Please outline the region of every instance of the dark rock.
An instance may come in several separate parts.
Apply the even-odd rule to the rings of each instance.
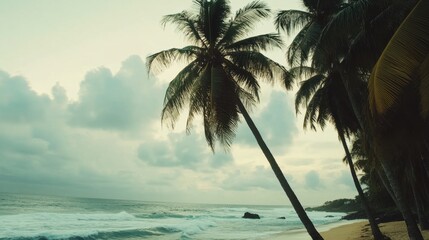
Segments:
[[[342,217],[342,219],[347,220],[365,219],[367,218],[367,217],[364,211],[358,211],[356,212],[350,213],[345,216]]]
[[[257,214],[246,212],[245,212],[242,218],[255,219],[260,219],[260,216]]]
[[[400,212],[396,210],[392,211],[388,211],[381,213],[377,214],[378,216],[376,219],[377,223],[382,223],[394,221],[402,221],[403,219],[403,218]]]
[[[331,215],[326,215],[325,218],[333,218],[335,216]]]
[[[276,219],[287,219],[284,217],[279,217]]]

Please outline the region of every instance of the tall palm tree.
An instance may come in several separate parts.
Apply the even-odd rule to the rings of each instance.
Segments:
[[[301,83],[300,89],[297,91],[295,104],[297,113],[302,105],[305,109],[304,128],[309,126],[316,131],[316,123],[323,129],[329,121],[333,123],[346,154],[346,158],[352,177],[354,183],[359,195],[362,204],[370,224],[374,239],[385,239],[376,222],[374,214],[363,191],[358,179],[350,151],[348,147],[346,138],[355,133],[359,130],[359,125],[355,117],[341,78],[341,74],[332,70],[325,75],[321,74],[316,74]],[[298,70],[298,72],[308,72],[308,70]]]
[[[398,159],[399,154],[403,159],[413,154],[397,153],[398,149],[392,146],[398,146],[396,141],[403,141],[403,136],[399,137],[402,131],[398,123],[394,124],[399,127],[383,127],[387,121],[368,127],[368,123],[361,113],[366,111],[356,108],[359,104],[354,94],[351,78],[350,68],[370,72],[393,33],[409,10],[415,5],[415,1],[373,1],[359,0],[351,2],[339,12],[333,16],[322,32],[321,38],[315,51],[328,52],[332,55],[339,57],[342,61],[338,66],[343,76],[343,80],[351,102],[362,129],[373,134],[371,144],[374,149],[383,171],[388,179],[387,189],[391,188],[397,205],[407,223],[410,238],[420,239],[420,233],[415,223],[408,204],[405,199],[407,198],[406,190],[411,187],[416,192],[416,182],[410,179],[414,179],[415,169],[418,165],[412,162],[421,162],[421,158],[418,154],[414,156],[414,160],[407,163]],[[398,176],[407,176],[409,185],[405,188],[403,182],[398,181]],[[397,80],[402,78],[393,72],[398,71],[395,67],[390,76],[395,76]],[[414,48],[415,45],[402,42],[401,45]],[[382,154],[380,152],[390,153],[394,148],[396,155]],[[396,85],[392,84],[389,90],[401,88]],[[421,21],[414,25],[424,28]],[[379,107],[385,104],[379,99]],[[332,45],[332,41],[335,37],[336,46]],[[419,197],[418,193],[414,194],[414,198]],[[337,46],[349,46],[344,49]],[[315,54],[315,56],[323,56],[323,54]],[[422,133],[423,126],[420,131],[415,133]],[[420,29],[423,34],[426,30]],[[408,101],[413,106],[417,105]],[[419,125],[414,121],[414,126]],[[407,115],[402,113],[401,117]],[[420,202],[415,198],[416,203]],[[428,39],[424,37],[419,39]],[[417,150],[413,152],[421,152]],[[408,108],[407,111],[413,108]]]
[[[295,30],[299,29],[299,31],[288,48],[287,53],[287,60],[291,66],[298,66],[299,74],[305,72],[307,61],[314,68],[310,71],[322,73],[327,73],[329,75],[317,74],[303,83],[297,94],[296,103],[297,109],[301,103],[305,99],[304,107],[307,107],[304,123],[304,128],[309,123],[314,130],[314,123],[316,122],[323,128],[328,118],[334,123],[347,156],[352,176],[366,213],[375,239],[382,239],[384,238],[375,220],[373,212],[369,206],[360,184],[353,166],[353,162],[346,141],[346,136],[349,132],[346,125],[356,121],[353,117],[359,113],[357,105],[354,101],[348,101],[349,95],[344,87],[344,79],[345,77],[339,67],[339,62],[340,56],[334,55],[320,47],[321,38],[326,27],[330,23],[331,17],[343,9],[345,5],[343,0],[324,1],[314,0],[302,0],[308,11],[288,10],[278,12],[275,21],[276,29],[286,31],[287,35],[291,35]],[[342,43],[345,41],[334,41],[336,47],[342,49],[347,49],[347,41],[339,47],[338,42]],[[343,107],[350,105],[353,109],[353,111]],[[346,96],[342,100],[339,96]],[[338,80],[343,81],[343,83],[338,82]],[[342,112],[338,110],[342,108]]]
[[[202,115],[206,139],[209,146],[214,150],[215,142],[219,141],[227,149],[233,141],[240,114],[244,117],[286,194],[308,232],[313,239],[322,239],[288,183],[276,161],[263,140],[258,130],[247,112],[246,107],[251,107],[258,101],[259,87],[257,79],[262,79],[272,82],[277,79],[287,88],[291,88],[291,77],[284,67],[262,54],[261,52],[271,47],[281,47],[282,43],[281,38],[276,34],[265,34],[249,37],[245,36],[256,22],[269,15],[269,10],[265,4],[255,0],[238,11],[230,18],[230,8],[228,0],[194,0],[197,12],[183,11],[179,13],[165,16],[162,22],[175,24],[193,44],[182,48],[173,48],[156,53],[147,58],[148,69],[158,66],[162,69],[179,60],[186,60],[188,64],[182,69],[170,83],[166,91],[162,117],[163,121],[169,120],[173,126],[181,111],[189,104],[187,127],[189,129],[193,120],[196,115]]]
[[[319,38],[324,28],[329,21],[330,17],[341,7],[343,0],[332,0],[328,1],[312,0],[303,0],[303,4],[307,9],[307,11],[297,10],[283,10],[278,12],[275,18],[275,25],[278,31],[285,31],[288,36],[291,36],[297,29],[298,31],[288,48],[286,56],[288,61],[291,66],[305,66],[307,62],[313,54],[319,40]]]
[[[378,148],[377,153],[382,156],[381,161],[383,168],[388,169],[398,162],[386,161],[388,159],[396,157],[388,153],[394,146],[396,150],[406,154],[421,153],[427,150],[426,144],[428,140],[427,133],[428,126],[425,120],[429,105],[427,101],[429,81],[429,18],[427,14],[429,7],[429,1],[419,1],[397,30],[387,45],[374,67],[369,83],[369,98],[371,110],[377,133],[374,138]],[[398,204],[402,205],[402,212],[411,239],[423,239],[411,213],[404,199],[404,191],[397,180],[397,176],[404,173],[396,169],[394,177],[390,175],[392,188],[397,190],[395,192]],[[402,164],[412,165],[411,170],[416,167],[416,163],[421,163],[422,166],[427,166],[427,159],[414,156],[410,159],[400,159]],[[398,144],[400,139],[404,140],[405,135],[407,140],[414,143],[411,151]],[[384,127],[381,122],[388,123],[395,127],[393,133],[389,127]],[[421,127],[416,130],[416,125]],[[410,132],[416,133],[410,136]],[[388,138],[387,142],[382,141]],[[413,188],[419,185],[412,185]],[[419,149],[419,145],[424,146]]]

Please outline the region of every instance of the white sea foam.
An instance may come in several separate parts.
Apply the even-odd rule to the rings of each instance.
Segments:
[[[36,213],[28,214],[6,215],[0,216],[0,238],[28,238],[45,237],[49,239],[65,239],[78,236],[85,237],[101,233],[140,230],[165,229],[170,232],[181,232],[186,236],[193,235],[215,225],[213,221],[201,219],[148,219],[138,218],[126,212],[115,213],[117,214],[103,213],[80,214],[50,213]]]
[[[227,206],[169,203],[150,203],[134,201],[95,199],[84,199],[38,196],[7,195],[1,197],[0,210],[0,239],[37,239],[42,237],[49,239],[69,239],[75,237],[88,237],[92,239],[118,239],[122,240],[141,239],[151,239],[160,236],[164,239],[255,239],[290,230],[303,228],[302,224],[293,209],[288,207],[266,206]],[[338,221],[344,213],[308,212],[309,216],[317,226]],[[246,211],[259,214],[262,219],[254,220],[241,218]]]

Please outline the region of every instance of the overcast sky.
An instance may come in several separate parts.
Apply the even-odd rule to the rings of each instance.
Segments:
[[[184,124],[179,123],[174,130],[160,124],[160,116],[164,91],[177,70],[177,67],[156,76],[148,76],[144,60],[149,54],[172,47],[183,47],[186,43],[181,34],[172,26],[162,27],[160,21],[163,15],[179,12],[192,6],[192,0],[73,0],[1,0],[0,8],[0,192],[8,192],[165,201],[252,204],[290,204],[244,121],[238,126],[236,138],[230,152],[224,152],[220,147],[214,156],[205,142],[199,120],[190,135],[185,134]],[[336,134],[331,128],[319,133],[302,130],[302,117],[294,114],[294,92],[286,92],[278,86],[263,86],[260,104],[250,113],[294,190],[304,205],[320,204],[328,200],[356,195],[347,166],[342,163],[343,152]],[[266,1],[273,10],[302,8],[299,1]],[[257,27],[254,33],[274,32],[271,19]],[[278,50],[267,54],[281,64],[285,64],[284,53]],[[232,0],[233,12],[250,1]]]

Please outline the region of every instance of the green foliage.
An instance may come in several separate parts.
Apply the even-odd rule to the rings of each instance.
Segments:
[[[322,206],[313,207],[309,207],[305,210],[312,211],[316,211],[337,212],[352,212],[361,211],[362,209],[360,201],[356,199],[348,199],[342,198],[344,199],[339,199],[325,202]]]
[[[259,101],[259,79],[271,82],[278,81],[287,88],[291,88],[291,76],[283,66],[265,56],[261,52],[268,49],[281,47],[283,43],[278,34],[271,33],[248,37],[249,32],[257,22],[269,16],[270,12],[266,4],[259,1],[254,1],[248,4],[233,15],[228,1],[224,0],[209,1],[205,0],[195,0],[195,9],[165,16],[162,20],[162,24],[173,24],[193,44],[182,48],[173,48],[150,55],[147,59],[148,71],[161,71],[178,61],[184,61],[188,64],[171,81],[166,92],[162,114],[162,121],[173,127],[183,109],[189,108],[187,123],[187,131],[191,129],[194,118],[199,115],[203,117],[204,131],[207,142],[214,151],[215,142],[219,141],[221,145],[227,148],[231,145],[239,119],[239,102],[243,102],[247,107],[251,107]]]

